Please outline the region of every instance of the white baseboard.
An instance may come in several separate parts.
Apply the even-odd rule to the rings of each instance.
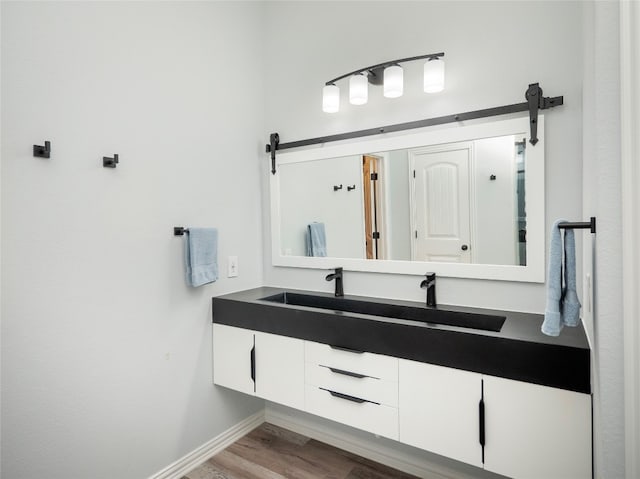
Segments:
[[[391,449],[372,440],[363,439],[324,425],[320,420],[314,421],[296,414],[289,414],[281,409],[275,410],[267,404],[265,411],[265,421],[322,442],[399,470],[422,478],[437,479],[477,479],[477,476],[440,465],[414,455]]]
[[[162,470],[149,477],[149,479],[179,479],[212,456],[221,451],[263,423],[265,420],[264,410],[259,411],[243,420],[176,461]]]

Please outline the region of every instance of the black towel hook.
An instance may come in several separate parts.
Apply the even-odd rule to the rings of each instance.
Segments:
[[[50,141],[45,141],[45,145],[44,146],[40,145],[33,145],[33,156],[35,157],[46,158],[50,158],[51,146]]]
[[[116,168],[116,167],[119,162],[119,155],[115,153],[113,158],[107,157],[103,157],[103,167],[108,168]]]
[[[174,235],[177,236],[183,236],[186,232],[187,234],[189,233],[189,229],[188,228],[180,227],[174,227]]]

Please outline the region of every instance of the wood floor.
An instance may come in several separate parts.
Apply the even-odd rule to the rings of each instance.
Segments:
[[[317,441],[270,424],[266,422],[186,475],[181,479],[321,479],[419,479],[413,476]]]

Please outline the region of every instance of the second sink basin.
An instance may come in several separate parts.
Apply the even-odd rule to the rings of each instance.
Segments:
[[[261,298],[261,300],[290,305],[309,307],[331,310],[372,315],[390,318],[409,320],[467,328],[499,332],[506,320],[506,316],[500,316],[435,309],[399,305],[333,297],[319,296],[288,292],[284,292],[271,296]]]

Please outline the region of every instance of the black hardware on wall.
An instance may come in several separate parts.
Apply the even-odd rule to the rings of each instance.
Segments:
[[[334,191],[342,190],[343,186],[341,183],[338,187],[338,185],[334,185],[333,188]]]
[[[489,179],[492,181],[496,180],[496,175],[492,174]]]
[[[594,234],[596,233],[596,217],[591,217],[589,222],[570,222],[562,223],[558,224],[558,228],[563,229],[590,229],[590,232]]]
[[[181,227],[174,227],[174,235],[177,236],[183,236],[186,232],[188,235],[189,231],[187,228]]]
[[[279,147],[279,133],[272,133],[270,136],[270,143],[267,147],[267,152],[271,151],[271,156],[272,168],[271,170],[272,174],[276,174],[276,168],[275,164],[276,158],[275,152]]]
[[[116,167],[119,162],[119,155],[115,153],[113,158],[107,157],[103,157],[103,167],[108,168],[116,168]]]
[[[525,95],[529,106],[530,124],[530,144],[535,145],[538,141],[537,135],[538,115],[538,110],[552,107],[563,104],[563,97],[558,97],[552,98],[543,96],[543,92],[538,83],[530,84]]]
[[[356,185],[355,184],[351,186],[347,186],[347,191],[351,191],[356,189]]]
[[[272,173],[276,174],[275,161],[275,151],[336,141],[407,130],[488,117],[529,111],[531,133],[529,142],[534,146],[538,141],[537,134],[538,116],[539,110],[543,110],[558,106],[563,105],[563,96],[551,97],[544,97],[538,82],[529,85],[525,93],[525,102],[484,109],[427,119],[344,133],[284,143],[279,143],[279,135],[275,133],[270,134],[270,143],[266,145],[266,152],[271,153]]]
[[[34,157],[45,158],[50,158],[51,146],[50,141],[45,141],[45,145],[44,146],[38,145],[33,145],[33,155]]]

